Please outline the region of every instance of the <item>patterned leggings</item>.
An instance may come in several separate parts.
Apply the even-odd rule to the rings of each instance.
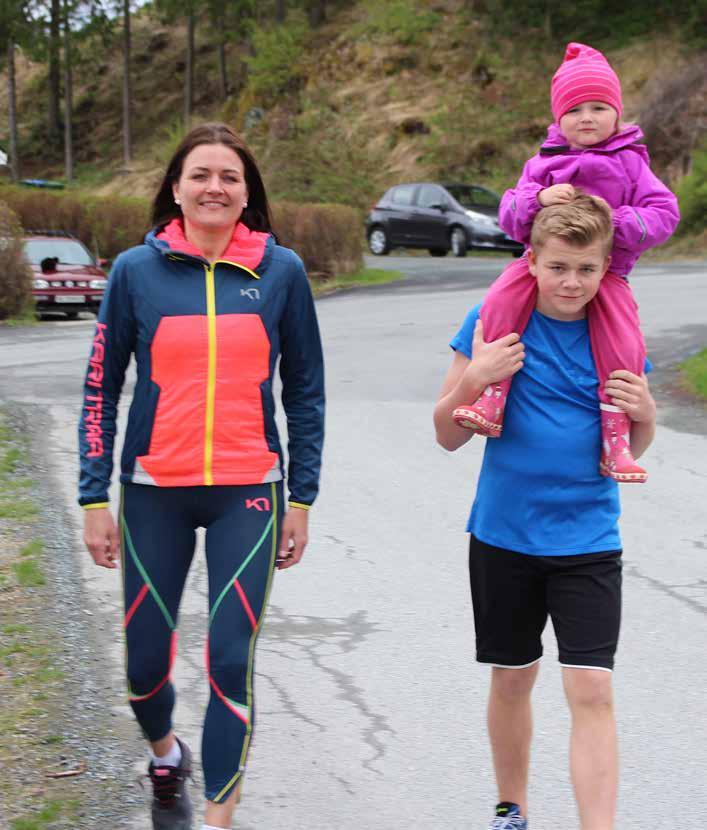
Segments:
[[[124,587],[128,687],[131,707],[146,737],[153,742],[162,738],[171,730],[175,693],[170,677],[177,645],[177,618],[181,596],[194,552],[196,527],[205,527],[209,594],[209,612],[206,657],[210,696],[201,740],[206,799],[219,803],[227,799],[243,774],[254,721],[253,681],[255,644],[265,610],[274,569],[282,511],[282,482],[266,484],[234,486],[159,487],[133,484],[123,486],[120,521]]]

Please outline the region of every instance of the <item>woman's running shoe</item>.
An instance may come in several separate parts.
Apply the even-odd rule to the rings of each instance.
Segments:
[[[192,767],[192,754],[188,746],[176,737],[182,753],[179,766],[157,766],[150,761],[147,775],[153,784],[152,821],[154,830],[192,830],[192,805],[187,789],[187,779],[191,777]]]

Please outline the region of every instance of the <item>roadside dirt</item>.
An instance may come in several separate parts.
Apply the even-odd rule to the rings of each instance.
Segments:
[[[69,526],[48,462],[46,439],[49,432],[46,416],[28,407],[10,406],[0,410],[0,468],[10,452],[10,462],[0,474],[0,768],[0,827],[7,830],[125,828],[146,798],[135,785],[132,762],[140,753],[137,730],[129,729],[115,711],[124,700],[124,688],[108,688],[100,633],[93,630],[79,575],[74,529]]]

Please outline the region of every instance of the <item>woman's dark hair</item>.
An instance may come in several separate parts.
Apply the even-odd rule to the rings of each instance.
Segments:
[[[223,123],[207,123],[194,128],[183,139],[169,163],[164,177],[153,203],[151,222],[152,228],[166,224],[173,219],[182,217],[181,207],[175,203],[172,187],[180,178],[185,158],[195,147],[206,144],[222,144],[237,153],[244,165],[246,185],[248,190],[248,206],[244,209],[240,219],[250,230],[272,232],[272,221],[268,202],[262,178],[253,155],[241,137],[236,134],[229,126]]]

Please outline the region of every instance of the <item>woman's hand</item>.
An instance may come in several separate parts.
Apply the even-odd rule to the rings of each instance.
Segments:
[[[611,373],[605,387],[605,392],[610,398],[613,405],[618,407],[628,415],[633,422],[640,423],[652,423],[656,417],[656,404],[650,392],[646,375],[638,376],[626,370],[618,370]]]
[[[522,368],[525,355],[524,347],[517,333],[512,333],[488,343],[484,341],[482,321],[479,317],[475,326],[472,343],[472,358],[464,373],[473,375],[476,380],[480,380],[485,386],[505,379],[512,376]]]
[[[286,569],[298,563],[302,558],[308,539],[308,511],[298,507],[290,507],[284,515],[279,550],[277,554],[276,565],[277,569]]]
[[[574,187],[570,184],[558,184],[542,190],[538,194],[537,198],[539,203],[544,207],[557,204],[565,204],[570,202],[575,198],[576,192]]]
[[[96,565],[111,569],[118,568],[119,548],[119,536],[116,523],[108,508],[84,509],[84,541]]]

